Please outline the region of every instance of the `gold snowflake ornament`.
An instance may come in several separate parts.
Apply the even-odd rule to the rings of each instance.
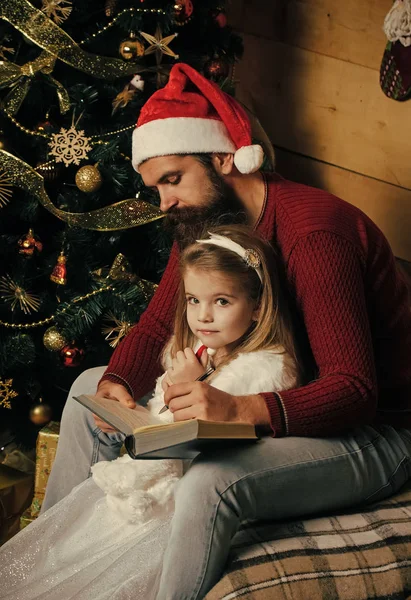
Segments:
[[[11,180],[5,172],[0,172],[0,208],[5,207],[10,200],[12,195],[11,186]]]
[[[8,274],[4,276],[0,277],[0,297],[7,303],[11,305],[11,310],[14,311],[17,305],[26,314],[30,314],[31,310],[38,311],[41,303],[38,296],[24,289],[12,279]]]
[[[67,168],[70,164],[80,165],[80,161],[88,158],[88,153],[92,148],[89,143],[91,139],[86,137],[83,130],[78,130],[73,126],[68,129],[61,128],[60,132],[52,135],[52,139],[49,145],[51,149],[50,153],[56,158],[56,162],[63,162]]]
[[[70,0],[43,0],[41,9],[49,18],[53,19],[56,24],[60,24],[69,17],[72,10],[72,4]]]
[[[2,380],[0,378],[0,407],[5,407],[3,408],[11,409],[11,404],[10,400],[18,396],[18,393],[12,389],[12,385],[13,381],[12,379]]]

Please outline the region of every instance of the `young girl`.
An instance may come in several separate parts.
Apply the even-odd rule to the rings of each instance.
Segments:
[[[92,469],[93,475],[6,544],[0,551],[0,599],[17,600],[87,598],[98,600],[148,599],[154,591],[156,575],[160,569],[173,511],[174,489],[183,472],[182,460],[133,460],[126,455],[114,461],[97,463]],[[242,226],[216,227],[202,239],[186,248],[181,255],[181,282],[176,311],[174,335],[163,352],[164,374],[158,379],[154,395],[148,404],[149,411],[167,421],[189,418],[204,418],[197,405],[180,407],[174,404],[164,411],[164,390],[173,384],[194,381],[207,374],[206,383],[234,395],[241,395],[286,389],[297,385],[297,365],[290,320],[279,283],[278,269],[271,247]]]

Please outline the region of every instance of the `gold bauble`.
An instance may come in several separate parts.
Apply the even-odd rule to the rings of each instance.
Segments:
[[[129,39],[123,40],[120,45],[119,49],[119,53],[124,60],[130,61],[139,57],[143,57],[145,50],[144,46],[132,33]]]
[[[101,187],[102,183],[102,178],[100,173],[97,167],[92,165],[86,165],[78,170],[75,177],[75,182],[78,188],[82,191],[88,193],[95,192]]]
[[[55,326],[52,326],[45,331],[43,338],[43,343],[46,349],[52,351],[57,352],[61,350],[67,343],[67,341]]]
[[[50,406],[46,404],[40,399],[39,403],[36,404],[31,407],[29,413],[30,420],[36,425],[44,425],[48,423],[52,418],[52,410]]]

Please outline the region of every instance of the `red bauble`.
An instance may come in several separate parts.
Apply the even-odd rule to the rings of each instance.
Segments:
[[[194,9],[193,4],[191,0],[177,0],[174,5],[174,18],[177,25],[183,25],[187,23],[191,19]]]
[[[227,26],[227,18],[225,13],[223,12],[219,12],[214,18],[214,19],[220,28],[223,28]]]
[[[77,367],[82,361],[84,357],[85,353],[84,349],[75,346],[73,342],[72,344],[68,344],[63,347],[60,352],[60,356],[64,366],[67,367]]]
[[[228,63],[224,59],[220,58],[213,58],[205,63],[204,68],[204,73],[207,78],[216,81],[225,78],[229,75],[230,68]]]

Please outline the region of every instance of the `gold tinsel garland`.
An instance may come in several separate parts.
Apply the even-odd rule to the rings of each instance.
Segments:
[[[47,194],[44,187],[44,178],[22,160],[3,150],[0,150],[0,160],[4,169],[8,174],[12,185],[29,192],[50,212],[58,218],[66,222],[70,225],[92,230],[105,231],[120,230],[142,225],[163,218],[163,214],[157,207],[136,198],[131,198],[123,200],[103,208],[81,213],[73,213],[64,211],[54,206]]]

